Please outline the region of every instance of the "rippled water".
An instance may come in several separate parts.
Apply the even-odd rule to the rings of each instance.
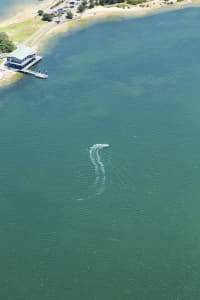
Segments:
[[[199,136],[200,124],[199,112],[200,74],[199,37],[200,9],[188,9],[134,20],[122,20],[98,24],[52,40],[44,52],[44,59],[38,68],[48,71],[49,80],[42,80],[26,77],[11,87],[0,90],[0,237],[1,241],[0,256],[0,298],[6,300],[47,300],[52,299],[69,300],[143,300],[196,300],[200,298],[199,276],[200,272],[199,262],[200,240],[199,212],[200,142]],[[110,147],[99,150],[100,162],[94,146],[91,159],[91,145],[109,143]],[[105,174],[105,187],[100,194],[95,183],[98,175],[101,183]],[[103,163],[104,173],[101,168]]]

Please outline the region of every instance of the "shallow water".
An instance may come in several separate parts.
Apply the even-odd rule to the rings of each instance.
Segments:
[[[199,262],[200,242],[199,210],[200,144],[199,134],[200,126],[200,103],[199,99],[200,85],[200,41],[199,37],[200,9],[188,9],[139,19],[102,23],[56,39],[50,43],[44,53],[44,59],[37,69],[48,70],[49,80],[42,80],[26,77],[12,86],[0,91],[0,234],[1,241],[0,256],[0,298],[16,300],[47,300],[51,299],[92,300],[130,300],[134,299],[163,300],[195,300],[200,298],[199,276],[200,272]],[[92,144],[109,143],[110,147],[98,151],[105,170],[105,185],[101,193],[97,193],[95,166],[91,161],[89,150]],[[97,156],[92,156],[98,166]]]

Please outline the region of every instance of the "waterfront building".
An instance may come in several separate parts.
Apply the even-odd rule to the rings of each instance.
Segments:
[[[42,57],[37,55],[37,53],[36,49],[22,45],[15,50],[7,56],[6,65],[7,67],[18,70],[22,70],[24,69],[32,66],[40,60],[41,60]]]

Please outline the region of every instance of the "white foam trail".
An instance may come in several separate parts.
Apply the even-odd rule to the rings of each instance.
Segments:
[[[91,148],[90,146],[89,154],[90,152],[90,159],[94,167],[95,173],[95,184],[97,184],[99,180],[99,170],[98,165],[96,159],[96,153],[95,153],[98,146],[98,144],[94,144]]]
[[[99,153],[99,150],[103,148],[104,147],[99,146],[101,147],[97,148],[96,155],[98,165],[100,170],[101,176],[101,183],[99,187],[98,193],[96,194],[100,194],[104,192],[105,188],[105,182],[106,178],[104,165],[102,161],[101,160]]]
[[[105,147],[109,147],[108,146],[107,144],[95,144],[89,149],[91,163],[93,164],[95,172],[95,185],[98,189],[97,193],[99,195],[103,193],[105,189],[105,185],[106,177],[105,168],[103,163],[100,157],[99,151]]]

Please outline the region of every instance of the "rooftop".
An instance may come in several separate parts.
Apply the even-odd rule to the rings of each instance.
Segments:
[[[14,57],[20,60],[22,60],[26,58],[27,56],[32,55],[36,53],[36,50],[34,48],[26,46],[20,45],[22,46],[20,46],[15,50],[8,55],[8,57]]]

